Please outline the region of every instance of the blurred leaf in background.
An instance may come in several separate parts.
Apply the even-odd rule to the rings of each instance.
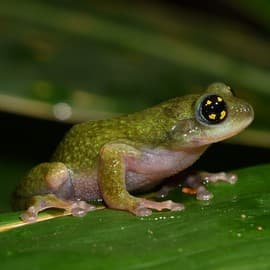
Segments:
[[[252,102],[256,112],[256,119],[249,137],[245,137],[245,143],[265,146],[269,146],[269,124],[267,111],[270,92],[270,78],[269,74],[270,52],[269,29],[267,22],[261,18],[261,9],[268,10],[270,4],[266,1],[258,1],[255,6],[240,4],[234,5],[233,1],[219,1],[215,4],[207,1],[197,7],[196,1],[149,1],[81,1],[43,1],[16,1],[0,2],[1,35],[0,46],[1,56],[0,71],[0,109],[48,119],[56,119],[74,122],[91,119],[108,117],[120,113],[126,113],[141,109],[173,96],[179,96],[190,92],[201,91],[212,81],[222,81],[231,85],[238,95]]]

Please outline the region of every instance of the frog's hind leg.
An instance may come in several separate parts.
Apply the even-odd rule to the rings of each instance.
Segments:
[[[100,152],[99,169],[99,185],[101,192],[106,204],[111,208],[115,209],[126,210],[138,216],[147,216],[152,214],[152,209],[159,211],[166,209],[173,211],[179,211],[185,209],[182,204],[169,201],[157,202],[133,196],[127,191],[125,179],[126,165],[124,162],[124,158],[139,158],[140,152],[133,147],[126,144],[109,144],[104,146]]]
[[[28,204],[30,205],[26,211],[21,214],[23,215],[20,216],[23,221],[28,222],[32,222],[36,221],[39,212],[49,208],[54,208],[63,209],[70,213],[71,215],[76,216],[84,216],[87,212],[95,210],[97,208],[93,205],[91,205],[83,201],[69,201],[63,200],[57,197],[56,195],[52,194],[47,194],[45,195],[38,195],[34,196],[28,200]]]
[[[68,167],[64,163],[58,162],[52,162],[48,163],[42,163],[32,168],[28,174],[19,185],[15,192],[13,206],[16,210],[28,208],[21,216],[22,219],[27,222],[32,222],[36,220],[39,212],[49,208],[59,208],[68,211],[75,216],[82,216],[89,211],[94,210],[94,206],[90,205],[83,201],[75,201],[74,190],[72,182],[72,174]]]

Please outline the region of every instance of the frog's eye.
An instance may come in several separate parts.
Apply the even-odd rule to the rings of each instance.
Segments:
[[[217,95],[213,94],[207,96],[202,99],[197,109],[197,115],[199,119],[198,120],[206,124],[217,124],[222,122],[227,116],[227,109],[226,104],[223,99],[223,98]]]

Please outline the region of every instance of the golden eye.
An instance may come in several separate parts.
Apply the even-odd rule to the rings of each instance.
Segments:
[[[224,100],[220,97],[217,97],[218,102],[222,102]]]
[[[227,114],[225,110],[223,110],[222,112],[221,110],[220,117],[221,120],[225,118]]]
[[[199,114],[199,119],[207,124],[217,124],[223,121],[224,121],[227,116],[227,109],[226,104],[223,99],[223,98],[217,95],[212,94],[212,95],[207,96],[203,99],[199,105],[198,109],[197,114]]]
[[[214,120],[216,119],[216,114],[212,113],[213,114],[208,115],[209,119]]]

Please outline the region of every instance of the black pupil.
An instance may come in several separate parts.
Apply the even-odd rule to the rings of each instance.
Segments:
[[[209,123],[211,123],[216,124],[221,122],[226,118],[227,114],[226,104],[223,99],[223,98],[217,95],[212,95],[208,96],[202,101],[201,106],[201,114],[205,120]]]

